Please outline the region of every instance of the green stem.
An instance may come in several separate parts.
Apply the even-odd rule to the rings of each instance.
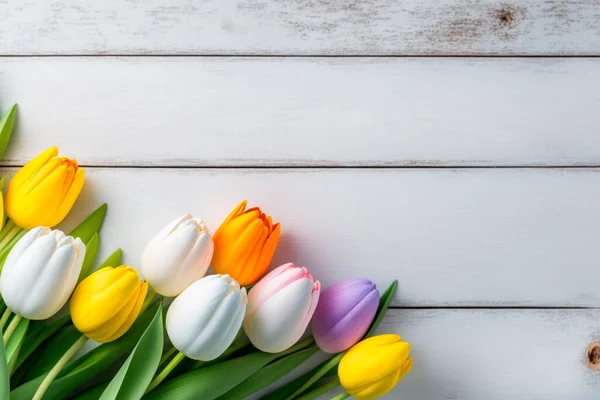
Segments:
[[[88,340],[86,336],[82,335],[64,354],[54,366],[48,373],[38,388],[32,400],[41,400],[47,390],[53,381],[63,368],[66,364],[74,355]]]
[[[166,363],[173,355],[177,350],[175,347],[173,347],[170,349],[164,354],[159,363],[159,367]]]
[[[145,393],[147,394],[153,390],[163,381],[164,381],[173,370],[186,356],[181,352],[179,352],[159,374],[154,379],[150,384]]]
[[[157,295],[157,293],[151,288],[150,288],[146,296],[146,298],[142,306],[140,313],[143,313],[152,303]]]
[[[298,400],[311,400],[317,398],[335,388],[340,385],[340,381],[338,377],[336,377],[329,382],[309,392],[298,398]],[[341,393],[346,396],[344,397],[335,396],[334,399],[344,399],[350,396],[346,393]]]
[[[16,314],[15,315],[6,330],[3,337],[5,345],[6,344],[7,344],[10,338],[14,332],[23,316]]]
[[[337,355],[331,359],[325,364],[310,378],[299,388],[291,395],[286,398],[286,400],[291,400],[295,398],[301,394],[307,389],[315,383],[321,378],[330,370],[336,366],[340,361],[346,352],[342,352]]]
[[[0,242],[0,250],[4,249],[12,240],[13,238],[19,234],[22,229],[22,228],[19,227],[15,225],[10,230],[6,235]]]
[[[21,340],[17,348],[12,357],[9,361],[8,364],[8,370],[9,376],[12,376],[13,372],[15,371],[18,358],[24,342],[24,340]]]
[[[0,241],[4,239],[6,235],[15,225],[14,221],[8,219],[6,223],[0,232]]]
[[[0,330],[3,330],[12,312],[10,309],[6,308],[6,309],[2,315],[2,316],[0,319]]]
[[[343,392],[332,398],[331,400],[342,400],[347,398],[351,395],[347,394],[349,393]]]

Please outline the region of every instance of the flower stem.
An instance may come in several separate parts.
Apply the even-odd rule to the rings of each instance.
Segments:
[[[88,340],[86,336],[82,335],[63,355],[50,371],[48,373],[38,388],[32,400],[41,400],[47,390],[53,381],[63,368],[66,364],[74,355]]]
[[[3,330],[12,312],[10,309],[6,308],[6,309],[2,315],[2,316],[0,319],[0,330]]]
[[[307,389],[315,383],[329,371],[333,368],[339,363],[343,356],[347,352],[342,352],[337,355],[331,359],[325,364],[310,378],[299,388],[291,395],[286,398],[286,400],[291,400],[295,398],[301,394]]]
[[[150,288],[147,294],[141,309],[140,313],[143,313],[152,303],[157,295],[157,293],[151,288]]]
[[[0,250],[4,249],[12,240],[13,238],[19,234],[22,229],[22,228],[15,225],[8,231],[8,232],[4,238],[0,241]]]
[[[342,400],[347,398],[351,395],[347,394],[349,393],[343,392],[332,398],[331,400]]]
[[[6,330],[3,337],[5,345],[6,344],[7,344],[10,338],[14,332],[23,316],[16,314],[15,315]]]
[[[165,380],[168,376],[186,356],[180,351],[169,363],[154,379],[150,384],[145,393],[147,394],[156,388],[161,382]]]
[[[8,369],[9,377],[12,377],[12,375],[15,370],[16,365],[24,340],[21,340],[17,348],[12,357],[8,362]]]
[[[4,239],[6,235],[15,225],[14,221],[8,219],[6,223],[0,232],[0,241]]]
[[[340,381],[338,377],[336,377],[329,382],[309,392],[298,398],[298,400],[311,400],[317,398],[340,385]],[[339,397],[339,399],[344,399],[349,396],[346,392],[344,397]],[[338,399],[338,396],[335,396],[334,399]]]
[[[175,347],[172,347],[164,354],[159,363],[159,367],[165,364],[173,355],[177,350]]]

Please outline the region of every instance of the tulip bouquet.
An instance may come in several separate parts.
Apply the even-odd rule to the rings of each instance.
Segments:
[[[381,295],[374,283],[366,279],[347,279],[323,289],[307,268],[288,263],[268,271],[280,238],[281,225],[257,207],[248,208],[244,200],[225,219],[212,236],[205,221],[188,214],[171,221],[150,240],[138,260],[142,277],[134,268],[120,264],[121,250],[117,250],[97,268],[93,267],[107,205],[103,205],[68,235],[54,228],[66,217],[83,187],[84,172],[74,160],[59,157],[56,147],[46,150],[18,171],[8,184],[3,208],[9,218],[0,232],[0,328],[3,332],[4,346],[0,346],[0,399],[174,399],[241,400],[259,392],[268,400],[314,399],[340,386],[345,390],[334,398],[374,399],[390,391],[411,369],[410,345],[394,334],[373,336],[394,296],[396,281]],[[304,375],[280,384],[280,380],[318,353],[326,360]],[[0,155],[6,150],[16,111],[14,106],[0,122]],[[76,358],[76,353],[90,340],[100,345]],[[278,387],[264,395],[268,387]]]

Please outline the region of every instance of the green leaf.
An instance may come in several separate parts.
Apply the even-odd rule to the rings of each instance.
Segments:
[[[381,322],[391,303],[394,297],[396,290],[398,282],[396,279],[392,283],[384,293],[380,300],[380,301],[376,315],[369,329],[363,338],[367,338],[373,335]]]
[[[140,340],[119,371],[111,381],[106,389],[102,394],[99,400],[120,400],[141,399],[146,389],[149,385],[158,367],[162,354],[164,338],[163,333],[162,307],[159,307],[154,318],[142,336]]]
[[[13,376],[13,380],[16,382],[20,382],[31,368],[31,364],[26,367],[28,368],[18,369],[32,353],[71,320],[69,315],[68,315],[58,320],[51,322],[47,320],[31,321],[29,330],[24,342],[23,347],[19,355],[16,365],[17,370]]]
[[[295,369],[318,351],[318,347],[310,347],[275,361],[262,368],[256,373],[236,387],[218,398],[218,400],[242,400],[254,393],[274,383]]]
[[[109,383],[108,382],[104,382],[95,386],[81,394],[76,397],[75,396],[75,400],[98,400],[104,391],[107,387]]]
[[[303,375],[293,380],[262,397],[261,396],[261,400],[282,400],[288,397],[298,389],[305,383],[317,372],[328,363],[329,359],[325,361]],[[318,381],[307,389],[307,392],[319,386],[323,383],[324,378]],[[325,376],[325,377],[337,374],[337,368],[332,368]]]
[[[66,365],[58,376],[52,383],[46,392],[45,399],[60,400],[69,398],[76,394],[78,389],[90,380],[109,368],[136,345],[149,323],[153,318],[156,312],[156,308],[151,307],[140,316],[126,334],[112,342],[101,345],[77,359]],[[11,390],[11,400],[30,400],[44,378],[43,374]]]
[[[97,269],[101,269],[107,267],[115,267],[119,266],[121,257],[122,255],[122,249],[119,248],[108,257]]]
[[[60,359],[69,348],[81,337],[81,333],[72,324],[64,328],[47,343],[36,356],[37,356],[34,364],[29,367],[24,379],[26,381],[37,377],[48,372]]]
[[[7,148],[10,140],[13,128],[17,110],[17,104],[14,104],[8,111],[0,120],[0,160],[2,159]]]
[[[10,400],[10,382],[8,368],[8,364],[6,356],[5,347],[3,343],[0,343],[0,400]]]
[[[106,214],[107,206],[106,202],[99,207],[69,234],[71,236],[75,238],[79,237],[82,241],[82,242],[86,243],[92,238],[93,234],[99,232]]]
[[[25,338],[30,321],[26,318],[22,318],[19,322],[13,334],[10,338],[6,346],[6,357],[9,363],[17,351],[21,344],[21,343]]]
[[[278,357],[278,355],[269,353],[259,352],[227,361],[207,367],[191,371],[178,377],[163,383],[143,398],[150,400],[169,400],[173,399],[182,400],[195,400],[200,398],[203,400],[213,400],[239,385],[266,365]]]
[[[80,273],[78,280],[78,284],[80,282],[88,276],[92,270],[93,266],[97,253],[99,245],[99,236],[97,232],[95,232],[89,241],[85,243],[86,247],[86,252]]]

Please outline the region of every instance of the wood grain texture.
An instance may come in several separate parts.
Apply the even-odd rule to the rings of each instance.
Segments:
[[[393,305],[424,307],[483,306],[600,307],[600,295],[597,289],[600,271],[597,267],[600,214],[597,200],[600,196],[600,170],[521,169],[387,169],[383,170],[345,169],[312,170],[226,169],[120,169],[88,168],[86,187],[64,227],[66,232],[103,201],[110,203],[107,218],[101,234],[101,253],[105,256],[118,247],[125,248],[125,261],[136,267],[143,247],[162,226],[188,211],[204,219],[213,232],[238,202],[246,198],[282,223],[282,237],[272,266],[291,261],[306,266],[326,285],[345,278],[364,277],[372,279],[382,288],[399,278],[399,291]]]
[[[414,363],[413,371],[389,394],[381,399],[474,400],[538,399],[551,400],[596,400],[600,391],[600,375],[585,365],[586,349],[590,343],[600,338],[600,310],[390,310],[380,329],[380,333],[398,333],[411,344]]]
[[[266,0],[209,0],[201,2],[190,0],[175,0],[167,4],[159,0],[108,0],[84,4],[76,0],[2,0],[0,4],[0,54],[20,55],[59,54],[173,54],[229,55],[233,54],[270,55],[600,55],[600,3],[596,0],[414,0],[410,1],[382,0],[361,1],[305,0],[278,1]]]
[[[20,164],[34,156],[40,148],[59,143],[63,151],[75,155],[84,165],[219,166],[395,166],[600,165],[600,136],[594,127],[600,126],[600,59],[421,59],[159,58],[75,58],[0,58],[0,89],[3,110],[18,100],[20,109],[17,134],[6,157],[10,164]]]

